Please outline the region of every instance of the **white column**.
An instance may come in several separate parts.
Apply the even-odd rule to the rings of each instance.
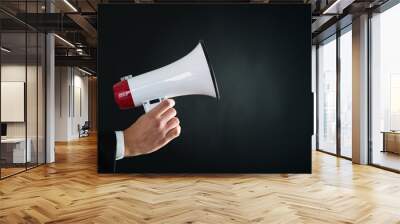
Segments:
[[[54,50],[55,46],[54,41],[54,34],[47,34],[46,39],[47,50],[46,55],[47,65],[46,69],[47,69],[46,85],[47,85],[46,99],[47,103],[46,114],[47,115],[46,119],[47,123],[46,130],[47,130],[46,135],[47,146],[46,153],[46,163],[50,163],[55,161],[55,148],[54,144],[55,122],[55,64],[55,55]]]
[[[354,163],[361,164],[368,164],[368,15],[362,15],[354,19],[353,20],[352,29],[353,33],[352,36],[352,60],[353,64],[352,69],[352,93],[353,97],[352,102],[352,159]]]
[[[55,68],[55,118],[55,141],[67,141],[71,140],[70,134],[71,116],[71,109],[70,105],[71,97],[71,67],[59,66]]]
[[[46,35],[46,97],[46,156],[46,163],[51,163],[55,161],[55,147],[54,143],[55,125],[55,45],[54,34],[50,33]],[[46,1],[47,12],[54,12],[54,7],[51,1]]]

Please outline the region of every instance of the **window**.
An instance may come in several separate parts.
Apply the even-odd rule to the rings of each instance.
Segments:
[[[400,170],[400,65],[399,61],[400,55],[400,27],[397,22],[400,21],[400,4],[399,4],[381,13],[373,15],[371,19],[371,61],[371,103],[371,123],[370,128],[372,144],[371,158],[373,164],[393,169]]]
[[[352,38],[351,25],[348,28],[344,30],[340,37],[340,145],[340,154],[345,157],[352,158]]]
[[[336,91],[336,78],[337,74],[336,69],[336,37],[334,36],[324,43],[320,44],[318,50],[318,120],[318,149],[332,153],[336,153]]]

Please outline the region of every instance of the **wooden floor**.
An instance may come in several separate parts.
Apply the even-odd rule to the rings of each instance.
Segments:
[[[80,141],[57,145],[57,163],[40,167],[0,181],[0,223],[159,223],[323,223],[400,223],[400,175],[368,166],[351,165],[351,162],[318,152],[313,153],[313,175],[150,175],[99,175],[96,171],[96,140],[92,137]]]
[[[1,170],[1,176],[2,178],[5,177],[21,172],[25,171],[26,169],[25,167],[21,168],[19,167],[17,168],[0,168]]]
[[[27,169],[31,169],[36,167],[38,165],[34,164],[29,164],[28,162],[27,167],[25,167],[25,164],[21,165],[19,163],[18,167],[14,167],[0,168],[1,170],[0,169],[1,174],[1,178],[4,178],[9,176],[14,175],[18,173],[26,171]]]
[[[397,154],[389,152],[383,152],[379,150],[375,150],[373,153],[373,163],[379,165],[393,169],[398,170],[400,170],[400,154]]]

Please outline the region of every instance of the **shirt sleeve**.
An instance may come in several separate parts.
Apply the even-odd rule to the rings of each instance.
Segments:
[[[123,131],[115,131],[116,139],[116,160],[119,160],[124,158],[125,150],[124,138]]]

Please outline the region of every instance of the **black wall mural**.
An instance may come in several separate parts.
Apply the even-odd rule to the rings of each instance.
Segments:
[[[162,5],[150,4],[148,5],[100,5],[98,17],[98,103],[99,116],[98,143],[98,172],[125,172],[167,172],[178,173],[183,172],[222,173],[311,173],[311,139],[313,124],[313,99],[311,91],[311,11],[308,5],[200,5]],[[113,140],[113,131],[125,129],[144,112],[142,108],[121,111],[114,102],[112,87],[123,75],[138,75],[168,64],[184,56],[196,46],[199,40],[204,40],[219,86],[221,99],[218,103],[214,98],[199,96],[185,96],[176,98],[176,107],[182,128],[181,136],[162,149],[152,154],[128,158],[114,162],[115,144]]]

